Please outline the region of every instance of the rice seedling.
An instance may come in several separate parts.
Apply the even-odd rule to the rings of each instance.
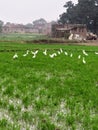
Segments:
[[[98,51],[98,47],[76,46],[54,45],[38,45],[10,43],[0,43],[0,50],[7,50],[5,51],[0,51],[0,91],[1,89],[0,98],[0,129],[19,130],[25,129],[32,130],[69,130],[77,130],[81,129],[90,130],[98,130],[98,84],[98,75],[97,77],[98,71],[97,67],[98,65],[98,55],[94,54]],[[32,58],[32,54],[30,52],[35,52],[38,51],[36,58]],[[13,56],[17,51],[18,58],[13,61]],[[53,59],[48,56],[52,54],[57,54]],[[87,56],[83,54],[82,50],[86,50],[84,51],[89,55]],[[27,54],[27,50],[29,51],[28,56],[23,56],[23,54]],[[83,56],[86,61],[86,64],[83,64]],[[58,54],[59,50],[60,54]]]

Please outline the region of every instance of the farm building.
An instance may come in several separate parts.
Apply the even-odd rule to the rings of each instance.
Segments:
[[[2,29],[2,33],[39,33],[47,35],[50,35],[51,33],[51,23],[47,23],[44,25],[40,25],[29,27],[25,25],[21,24],[8,23],[4,25]]]
[[[26,32],[32,33],[33,31],[33,29],[25,26],[26,25],[20,24],[8,23],[10,24],[5,24],[2,29],[2,33],[28,33]]]
[[[39,33],[47,35],[50,35],[51,33],[51,24],[52,26],[51,21],[50,23],[40,24],[34,25],[33,28],[34,29],[38,30],[38,34]]]
[[[59,24],[55,24],[53,25],[52,26],[52,36],[58,38],[65,37],[67,39],[72,32],[73,35],[77,34],[82,37],[86,38],[87,32],[86,25],[78,24],[64,24],[66,25]]]

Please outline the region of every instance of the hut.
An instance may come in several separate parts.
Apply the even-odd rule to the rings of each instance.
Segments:
[[[80,24],[64,24],[66,25],[60,24],[56,24],[52,25],[52,37],[59,38],[65,37],[63,38],[68,39],[69,35],[71,34],[76,35],[77,34],[82,37],[86,38],[87,32],[86,25]]]

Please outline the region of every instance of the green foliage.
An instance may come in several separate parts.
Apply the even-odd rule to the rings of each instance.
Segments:
[[[62,14],[61,16],[60,14],[60,18],[59,22],[64,23],[62,24],[66,23],[79,24],[86,24],[88,28],[88,30],[93,31],[93,32],[98,34],[98,1],[96,0],[78,0],[78,4],[74,5],[72,2],[72,1],[67,2],[64,6],[67,10],[67,12]]]
[[[1,121],[0,119],[0,126],[5,127],[7,126],[7,120],[6,119],[2,119]]]
[[[24,112],[22,115],[22,119],[28,123],[28,122],[31,123],[32,123],[33,119],[33,118],[32,114],[28,112]]]
[[[41,25],[45,25],[47,23],[45,19],[41,18],[39,19],[38,19],[34,21],[33,22],[33,26]]]
[[[19,130],[23,129],[46,130],[62,130],[66,129],[77,130],[81,129],[90,130],[96,130],[98,127],[98,94],[98,68],[97,70],[98,62],[98,55],[95,55],[95,51],[97,51],[98,47],[94,46],[80,46],[70,45],[70,46],[62,44],[54,44],[50,45],[45,44],[43,45],[14,43],[8,42],[1,42],[0,45],[0,105],[0,130]],[[52,58],[49,57],[49,54],[56,53],[61,49],[62,47],[63,53],[57,55],[56,57]],[[36,58],[34,60],[32,57],[31,51],[36,51],[34,50],[39,50]],[[18,59],[14,59],[12,58],[16,51],[18,55]],[[30,50],[29,54],[25,57],[22,55],[28,50]],[[88,56],[83,56],[82,50],[86,50]],[[87,63],[83,65],[82,57],[85,57]],[[47,48],[47,56],[44,55],[43,52]],[[64,53],[65,51],[69,53],[67,57]],[[71,53],[73,53],[73,57],[69,57]],[[79,55],[81,55],[81,59],[77,59]]]
[[[2,31],[3,21],[0,20],[0,34]]]
[[[43,130],[55,130],[55,127],[53,123],[52,125],[49,121],[43,120],[38,124],[38,126],[39,124],[38,129]]]
[[[66,116],[66,122],[68,126],[72,126],[75,122],[75,120],[73,116],[72,115],[68,116],[70,115]]]
[[[15,41],[13,42],[17,41],[15,42],[19,41],[23,43],[26,41],[30,41],[35,40],[47,38],[45,35],[37,34],[30,34],[32,33],[28,34],[30,33],[26,34],[12,33],[14,34],[1,34],[0,37],[0,41]]]

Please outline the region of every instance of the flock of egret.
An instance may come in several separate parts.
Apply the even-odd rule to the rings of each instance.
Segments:
[[[43,55],[48,56],[51,58],[53,58],[63,53],[66,55],[64,56],[68,56],[73,57],[73,53],[69,54],[66,50],[65,52],[61,47],[56,53],[49,54],[48,55],[47,50],[46,48],[43,52],[42,51]],[[23,57],[26,57],[30,52],[32,54],[32,58],[36,58],[37,54],[38,54],[39,50],[33,51],[27,50],[25,54],[23,54]],[[83,56],[79,54],[78,57],[78,59],[82,59],[83,64],[86,64],[86,61],[84,56],[88,56],[88,53],[84,50],[82,50]],[[18,58],[18,54],[16,52],[13,57],[13,59],[17,59]],[[95,52],[96,55],[98,55],[98,52]]]

